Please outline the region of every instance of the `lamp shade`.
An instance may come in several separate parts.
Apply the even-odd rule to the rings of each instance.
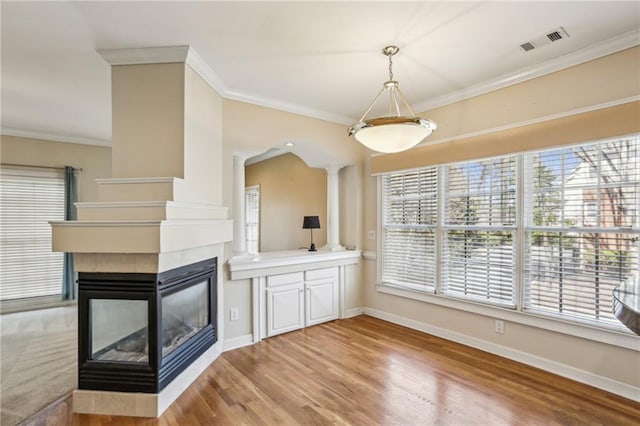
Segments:
[[[351,127],[350,134],[361,143],[369,148],[379,152],[388,153],[392,153],[406,150],[416,145],[429,136],[436,127],[436,125],[433,121],[417,117],[382,117],[359,123]]]
[[[320,224],[319,217],[317,216],[304,216],[302,229],[318,229],[320,228]]]

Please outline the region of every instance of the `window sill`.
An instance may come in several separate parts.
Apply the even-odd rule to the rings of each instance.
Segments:
[[[403,297],[450,308],[486,316],[493,318],[547,330],[637,351],[640,350],[640,337],[633,334],[621,325],[619,329],[607,330],[583,324],[570,322],[502,307],[487,305],[471,301],[464,301],[441,295],[406,289],[380,282],[377,286],[377,292]]]

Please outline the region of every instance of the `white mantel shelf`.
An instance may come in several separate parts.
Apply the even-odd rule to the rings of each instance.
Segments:
[[[331,251],[321,249],[315,252],[303,250],[296,250],[265,252],[254,255],[240,255],[232,258],[227,262],[231,280],[245,279],[314,269],[358,263],[362,254],[361,250],[347,250]]]

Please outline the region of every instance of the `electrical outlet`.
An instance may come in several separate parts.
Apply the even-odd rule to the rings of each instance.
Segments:
[[[231,308],[230,311],[230,321],[237,321],[239,318],[239,312],[238,308]]]
[[[500,334],[504,334],[504,321],[502,320],[497,320],[496,318],[495,323],[495,332]]]
[[[376,238],[376,234],[375,230],[369,230],[367,235],[369,240],[375,240]]]

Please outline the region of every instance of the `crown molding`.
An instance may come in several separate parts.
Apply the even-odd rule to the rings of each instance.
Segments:
[[[226,99],[238,101],[252,104],[308,117],[345,125],[349,125],[356,121],[352,118],[347,116],[332,113],[302,106],[298,104],[284,102],[269,98],[255,96],[230,90],[220,94]]]
[[[97,51],[110,66],[124,65],[152,64],[171,63],[186,63],[215,90],[221,95],[228,91],[222,80],[194,49],[186,44],[179,46],[148,47],[140,48],[106,49],[97,49]]]
[[[225,99],[243,102],[343,125],[348,125],[356,121],[354,118],[263,97],[251,95],[229,89],[222,80],[191,46],[176,46],[118,49],[98,49],[97,51],[109,65],[165,63],[185,62]],[[526,81],[640,45],[640,28],[615,37],[524,70],[501,77],[414,105],[413,110],[423,112]],[[0,130],[3,135],[100,146],[111,146],[111,141],[107,140],[3,127]]]
[[[84,137],[69,135],[65,135],[54,133],[34,131],[4,127],[0,127],[0,134],[2,135],[52,141],[56,142],[69,143],[107,147],[111,147],[111,140]]]
[[[187,58],[190,47],[186,45],[181,46],[145,47],[139,48],[96,49],[101,56],[104,60],[112,66],[121,65],[168,63],[185,62]]]
[[[545,62],[524,70],[509,74],[454,92],[438,97],[426,102],[415,104],[413,110],[423,112],[467,99],[529,80],[593,60],[636,46],[640,44],[640,28],[621,35]]]
[[[224,97],[224,93],[228,92],[228,89],[222,80],[213,70],[209,65],[193,48],[189,48],[186,57],[186,63],[215,90],[222,96]]]

